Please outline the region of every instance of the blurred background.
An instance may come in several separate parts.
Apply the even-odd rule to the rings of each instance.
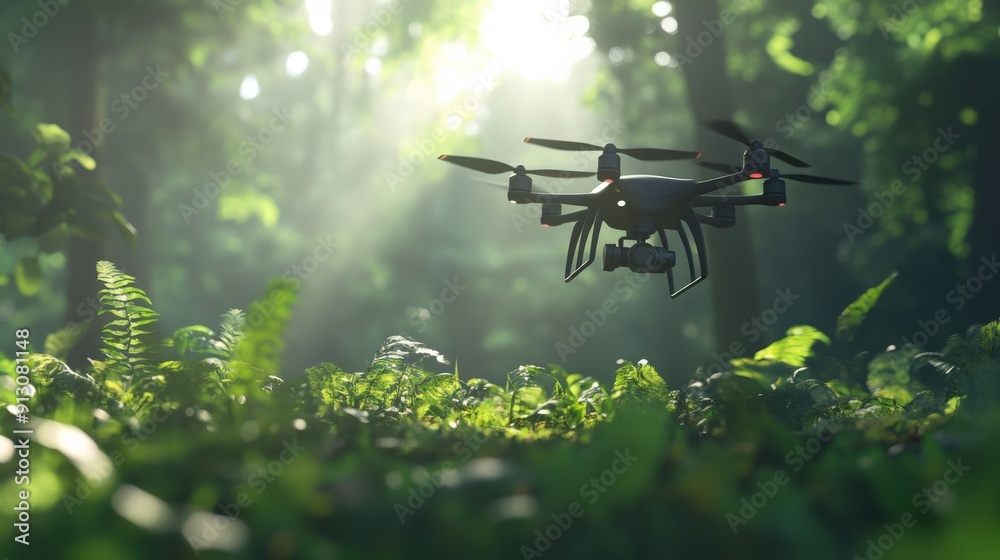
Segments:
[[[1000,281],[981,273],[999,244],[992,211],[1000,197],[990,157],[997,150],[1000,10],[979,0],[938,2],[745,0],[625,1],[237,0],[141,2],[137,0],[14,1],[0,6],[0,64],[9,70],[14,113],[0,115],[0,152],[28,159],[36,123],[56,123],[97,166],[79,175],[105,184],[122,198],[122,212],[139,234],[132,248],[115,232],[97,236],[69,227],[41,237],[7,235],[0,252],[0,321],[44,333],[93,319],[96,260],[109,259],[138,280],[162,315],[163,334],[186,324],[214,325],[228,308],[246,308],[275,276],[299,280],[301,293],[288,333],[284,370],[291,376],[322,360],[361,370],[388,335],[408,334],[456,361],[462,375],[498,380],[521,364],[555,364],[608,381],[618,358],[650,360],[668,380],[687,379],[696,368],[761,348],[792,325],[811,324],[831,333],[838,313],[859,294],[897,270],[900,274],[858,338],[859,349],[882,349],[924,331],[934,348],[949,334],[1000,316]],[[596,155],[555,151],[523,144],[524,136],[704,151],[707,160],[740,163],[743,146],[699,127],[707,119],[732,119],[766,142],[813,164],[813,173],[863,181],[859,188],[789,183],[786,208],[740,207],[735,228],[709,232],[710,280],[672,301],[664,277],[601,271],[599,262],[568,285],[562,279],[569,228],[541,228],[538,206],[507,204],[503,176],[487,176],[436,160],[440,154],[476,156],[537,168],[596,169]],[[705,178],[711,175],[690,162],[644,163],[625,157],[622,172]],[[587,192],[596,181],[536,179],[535,187],[555,192]],[[96,357],[98,328],[92,325],[72,360]],[[594,320],[609,300],[617,312]],[[949,319],[925,326],[943,308]],[[16,219],[0,210],[3,226]]]

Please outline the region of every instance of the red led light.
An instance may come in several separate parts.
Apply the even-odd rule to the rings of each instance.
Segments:
[[[750,178],[754,179],[758,179],[763,177],[763,174],[759,172],[755,172],[750,174]]]
[[[779,203],[779,207],[781,207],[785,206],[785,203]]]

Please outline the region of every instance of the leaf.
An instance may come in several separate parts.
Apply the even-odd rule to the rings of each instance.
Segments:
[[[195,352],[209,346],[208,342],[214,333],[207,327],[199,325],[193,325],[191,326],[181,327],[174,332],[171,341],[179,357],[184,357],[189,348]],[[137,324],[134,321],[133,325]]]
[[[77,149],[71,149],[59,159],[62,164],[68,164],[74,161],[78,163],[82,168],[91,171],[95,169],[97,164],[93,157]]]
[[[882,293],[892,282],[896,277],[898,273],[894,272],[878,285],[869,289],[847,307],[837,318],[836,337],[846,341],[852,341],[857,328],[862,324],[870,310],[874,307]]]
[[[57,125],[45,123],[39,123],[36,127],[35,134],[36,140],[41,147],[50,153],[62,153],[68,151],[70,144],[70,134]]]
[[[765,361],[780,362],[793,367],[803,367],[807,359],[814,356],[812,348],[817,341],[830,345],[830,339],[822,332],[812,326],[796,326],[789,329],[786,333],[786,337],[773,343],[757,352],[754,356],[755,361]]]
[[[134,250],[136,245],[137,237],[137,231],[133,225],[129,222],[121,212],[115,210],[112,214],[114,222],[126,243],[130,249]]]
[[[36,256],[22,258],[17,264],[15,270],[15,274],[16,284],[21,294],[27,297],[31,297],[38,293],[42,286],[43,278],[41,267],[37,257]]]
[[[280,374],[281,358],[285,348],[283,335],[291,318],[293,306],[297,298],[297,283],[278,278],[272,280],[262,297],[250,305],[246,323],[248,328],[240,338],[233,353],[233,370],[241,376],[243,382],[248,383],[253,379]]]
[[[99,261],[96,266],[99,280],[104,286],[100,291],[100,304],[99,315],[109,314],[117,318],[107,323],[102,330],[103,352],[108,359],[105,367],[121,376],[130,395],[136,384],[149,380],[151,371],[145,364],[150,361],[154,353],[150,336],[153,329],[140,327],[153,324],[159,315],[149,307],[151,301],[142,290],[134,285],[135,278],[121,272],[109,261]]]
[[[47,354],[34,354],[30,357],[33,372],[41,385],[51,385],[56,391],[81,397],[87,397],[96,393],[98,388],[93,378],[89,375],[82,375],[74,371],[66,364],[57,358]]]
[[[220,197],[218,205],[218,215],[220,220],[241,223],[248,221],[251,217],[257,217],[265,228],[272,228],[277,224],[280,214],[280,210],[273,198],[263,194],[252,192],[231,192],[226,192]]]
[[[33,189],[34,181],[34,175],[32,169],[19,159],[2,154],[0,154],[0,192],[20,192],[25,194]]]
[[[626,362],[617,370],[612,393],[612,398],[617,405],[627,405],[636,406],[641,409],[662,411],[671,408],[671,393],[666,383],[656,370],[643,359],[635,366],[630,362]]]
[[[48,335],[45,339],[44,344],[44,353],[52,356],[58,359],[65,359],[69,352],[76,344],[89,327],[90,322],[83,322],[81,323],[73,323]]]

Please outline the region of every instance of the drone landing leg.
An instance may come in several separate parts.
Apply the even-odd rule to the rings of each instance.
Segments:
[[[657,231],[662,246],[665,249],[669,250],[669,245],[667,236],[665,230],[661,229]],[[673,271],[672,267],[666,270],[666,274],[668,279],[668,286],[671,293],[675,292],[674,291],[674,280]]]
[[[682,224],[677,230],[686,254],[689,271],[689,277],[692,282],[695,280],[695,268],[693,256],[687,234]]]
[[[567,257],[565,282],[569,282],[596,260],[597,244],[602,223],[600,208],[588,208],[586,216],[575,224],[572,233]],[[591,232],[590,249],[588,260],[583,261],[586,245],[586,238]],[[576,251],[575,269],[573,257]]]
[[[678,228],[681,238],[686,250],[692,277],[692,281],[688,284],[677,291],[670,294],[671,298],[675,298],[705,279],[708,275],[707,256],[703,234],[696,214],[692,209],[686,213],[682,220],[690,229],[698,251],[700,274],[697,278],[694,278],[694,270],[693,257],[687,237],[683,230],[683,224]]]

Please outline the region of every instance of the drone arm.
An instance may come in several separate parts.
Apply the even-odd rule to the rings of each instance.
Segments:
[[[580,210],[571,213],[557,216],[546,217],[544,225],[549,226],[556,226],[565,224],[574,221],[578,222],[585,218],[587,214],[588,210]]]
[[[557,204],[589,207],[595,203],[598,197],[595,193],[571,194],[526,193],[518,193],[516,202],[519,204],[529,203],[550,204]]]
[[[764,204],[764,195],[739,195],[737,196],[698,196],[692,202],[692,207],[734,206],[760,204]]]
[[[716,190],[735,185],[739,183],[747,181],[751,177],[741,172],[703,181],[699,181],[689,188],[686,194],[693,197],[697,197],[711,192]]]
[[[729,219],[719,218],[697,213],[695,215],[700,223],[706,225],[714,227],[730,227],[733,223],[733,221]]]

